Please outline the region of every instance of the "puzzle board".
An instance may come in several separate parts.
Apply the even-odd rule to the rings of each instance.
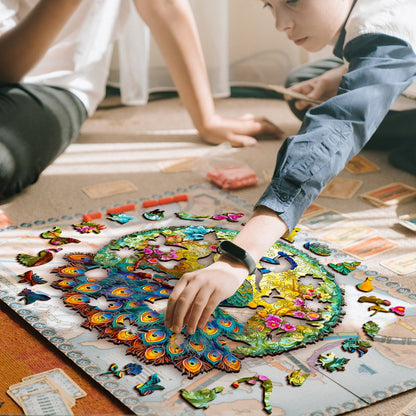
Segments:
[[[140,214],[150,209],[134,211],[135,219],[124,225],[104,219],[95,221],[108,227],[99,234],[78,234],[70,225],[81,222],[81,214],[76,214],[72,217],[52,218],[1,230],[0,279],[0,299],[19,315],[52,344],[74,362],[79,368],[98,382],[111,394],[138,415],[154,416],[168,413],[172,415],[236,415],[240,413],[258,415],[262,408],[262,390],[259,385],[242,384],[237,390],[230,386],[239,378],[260,374],[268,377],[273,383],[273,391],[270,400],[274,415],[315,416],[341,414],[416,387],[416,361],[414,350],[416,343],[416,294],[390,281],[388,273],[373,262],[364,261],[355,271],[346,276],[332,271],[338,284],[345,292],[344,319],[324,339],[308,346],[273,356],[243,358],[239,373],[230,373],[215,369],[190,379],[171,365],[143,365],[143,372],[136,376],[125,376],[120,379],[110,374],[102,375],[113,362],[121,368],[129,362],[140,362],[135,357],[126,355],[126,345],[116,345],[106,339],[97,339],[97,332],[80,326],[86,320],[73,310],[65,307],[61,298],[62,292],[49,286],[58,277],[50,271],[67,263],[62,259],[66,252],[96,252],[113,240],[134,232],[172,226],[203,225],[239,230],[248,218],[251,207],[242,201],[208,185],[179,190],[175,193],[187,192],[189,201],[158,207],[165,210],[165,220],[154,222],[146,221]],[[80,239],[81,243],[62,246],[63,250],[55,254],[53,262],[35,268],[35,272],[48,282],[29,288],[52,297],[46,302],[37,301],[26,306],[18,294],[29,285],[18,282],[17,276],[29,270],[15,261],[17,253],[34,253],[51,247],[46,240],[39,237],[40,233],[57,225],[63,229],[62,235]],[[370,318],[367,305],[356,301],[362,294],[354,287],[368,276],[372,276],[375,289],[371,294],[407,308],[405,317],[380,313]],[[363,357],[345,351],[340,347],[343,341],[352,336],[366,337],[361,327],[367,320],[373,320],[382,328]],[[325,265],[354,259],[343,251],[335,249],[329,257],[320,257],[302,248],[305,242],[319,241],[319,231],[310,232],[303,229],[296,236],[293,246]],[[218,394],[207,410],[194,409],[179,396],[180,389],[194,390],[224,386],[224,391]],[[227,212],[240,212],[246,215],[238,222],[214,222],[208,219],[203,222],[184,221],[174,215],[180,211],[201,215],[212,215]],[[315,364],[319,355],[334,352],[337,357],[349,358],[345,371],[330,372]],[[146,382],[153,373],[158,374],[165,389],[143,397],[134,388],[137,384]],[[286,376],[298,368],[311,374],[302,387],[289,386]],[[141,200],[131,201],[141,206]],[[299,400],[300,394],[306,400]]]

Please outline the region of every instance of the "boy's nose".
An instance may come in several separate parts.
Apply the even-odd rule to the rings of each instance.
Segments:
[[[293,22],[289,15],[283,12],[277,11],[276,10],[275,19],[275,29],[281,32],[285,32],[293,27]]]

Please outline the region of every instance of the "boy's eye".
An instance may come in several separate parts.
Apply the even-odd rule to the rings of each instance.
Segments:
[[[293,4],[298,2],[298,0],[286,0],[286,3],[289,4]]]
[[[263,6],[263,8],[271,7],[273,6],[269,3],[265,2]]]

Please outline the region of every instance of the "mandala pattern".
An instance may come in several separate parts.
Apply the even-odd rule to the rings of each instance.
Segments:
[[[182,334],[177,335],[165,327],[163,311],[174,284],[184,273],[205,267],[217,258],[216,248],[221,240],[231,240],[237,235],[237,231],[215,227],[183,226],[150,230],[134,233],[113,241],[96,253],[72,253],[65,257],[67,264],[53,270],[59,277],[52,285],[65,292],[62,297],[66,306],[73,308],[85,317],[84,327],[97,330],[100,338],[106,338],[115,343],[127,345],[127,352],[148,364],[172,364],[190,378],[214,368],[238,373],[243,356],[260,356],[280,353],[315,342],[330,332],[343,316],[342,305],[342,293],[333,276],[312,257],[282,242],[276,242],[258,264],[256,273],[248,277],[235,294],[220,304],[206,326],[189,337],[183,327]],[[93,269],[101,269],[103,279],[89,277],[88,272]]]

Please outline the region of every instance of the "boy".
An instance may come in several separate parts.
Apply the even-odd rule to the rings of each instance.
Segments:
[[[197,326],[203,328],[217,305],[236,291],[247,275],[247,269],[260,258],[272,244],[288,230],[292,230],[306,209],[331,179],[340,172],[348,161],[362,149],[372,136],[399,95],[416,80],[416,27],[413,20],[416,15],[416,2],[409,0],[275,0],[263,2],[265,7],[270,8],[275,20],[276,29],[283,32],[296,44],[311,52],[318,51],[328,44],[335,45],[335,52],[345,60],[345,66],[338,66],[323,79],[317,81],[326,87],[314,98],[330,98],[321,104],[309,110],[297,135],[288,138],[279,151],[272,181],[256,205],[253,215],[233,242],[237,247],[228,247],[215,263],[204,269],[183,275],[176,285],[170,297],[166,312],[165,325],[180,333],[183,323],[187,324],[187,333],[192,334]],[[299,92],[310,93],[314,89],[298,88]],[[416,146],[416,136],[413,140],[413,151]]]
[[[243,119],[226,119],[215,113],[204,63],[195,25],[188,2],[184,0],[0,0],[0,199],[13,195],[37,180],[40,174],[78,135],[82,124],[87,116],[92,114],[104,96],[113,43],[120,35],[125,23],[136,9],[148,25],[166,60],[184,104],[203,139],[213,143],[227,141],[236,146],[254,145],[256,141],[252,136],[264,133],[280,136],[281,131],[265,119],[250,117]],[[129,65],[128,61],[120,65]]]

